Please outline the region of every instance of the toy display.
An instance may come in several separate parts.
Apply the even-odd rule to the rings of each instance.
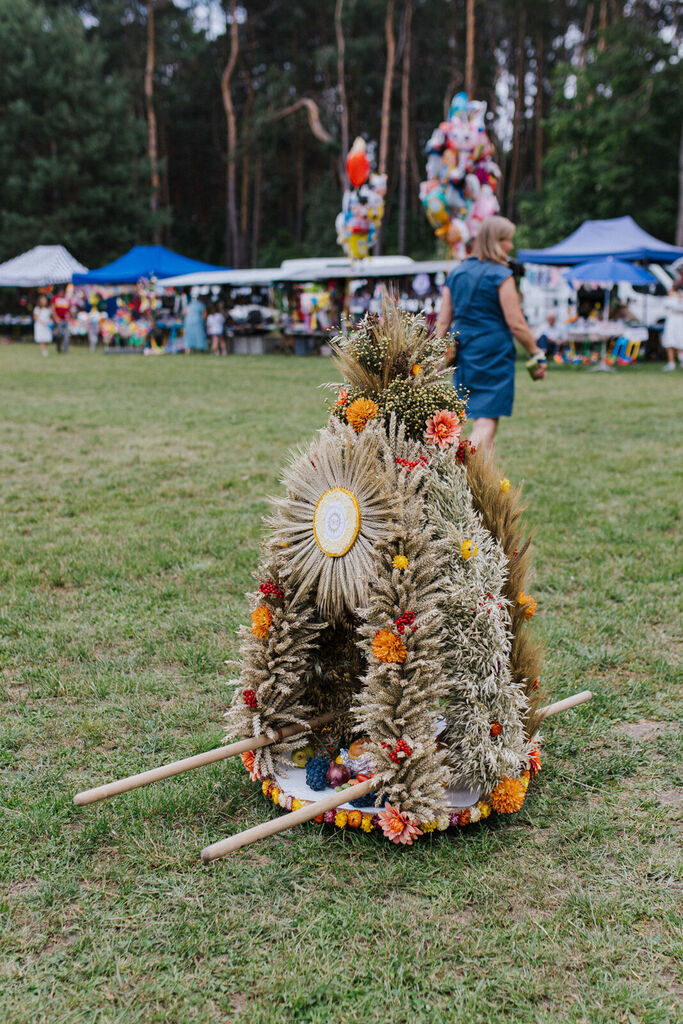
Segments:
[[[494,151],[485,127],[486,103],[470,101],[465,93],[460,92],[452,99],[448,117],[432,134],[427,144],[426,180],[420,184],[420,198],[428,219],[438,238],[444,242],[450,256],[462,260],[471,250],[481,222],[498,211],[499,206],[496,194],[501,172],[494,160]]]
[[[338,215],[335,222],[338,243],[349,258],[355,261],[368,257],[375,243],[378,230],[382,220],[387,186],[387,177],[383,174],[372,173],[365,140],[357,137],[347,157],[346,166],[350,187],[343,194],[342,210]]]
[[[589,691],[542,708],[541,652],[529,628],[538,604],[527,590],[530,550],[522,529],[520,489],[500,473],[490,456],[461,439],[467,404],[443,368],[443,342],[433,339],[422,318],[403,312],[385,297],[381,316],[366,316],[351,334],[336,340],[335,361],[345,381],[336,387],[327,423],[304,448],[293,454],[284,476],[285,493],[273,502],[254,594],[249,595],[250,623],[241,629],[241,670],[227,718],[229,734],[250,738],[77,795],[76,804],[86,804],[237,753],[268,799],[290,813],[207,847],[201,855],[208,862],[251,842],[309,819],[384,837],[407,847],[427,833],[472,825],[491,815],[518,812],[541,762],[535,733],[542,719],[591,698]]]

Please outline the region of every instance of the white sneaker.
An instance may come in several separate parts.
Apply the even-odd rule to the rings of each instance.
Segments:
[[[670,372],[675,371],[676,367],[676,363],[668,363],[662,368],[662,372]]]

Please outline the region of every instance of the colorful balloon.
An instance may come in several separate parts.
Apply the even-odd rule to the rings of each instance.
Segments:
[[[448,120],[441,123],[434,131],[427,144],[426,180],[420,184],[420,198],[427,217],[437,236],[445,241],[450,255],[459,259],[464,258],[470,251],[482,220],[498,211],[499,205],[495,195],[501,174],[500,169],[493,159],[494,151],[485,128],[486,103],[467,100],[467,95],[461,92],[454,96],[450,106]]]
[[[387,176],[370,172],[370,163],[367,155],[365,141],[359,138],[355,141],[347,159],[346,165],[352,187],[344,192],[341,211],[335,221],[338,243],[351,260],[360,260],[368,257],[374,244],[384,214],[384,203],[387,187]]]

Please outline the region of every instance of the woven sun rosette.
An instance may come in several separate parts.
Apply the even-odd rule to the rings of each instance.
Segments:
[[[378,831],[394,842],[409,845],[421,834],[477,822],[494,813],[519,811],[541,759],[533,739],[540,702],[540,651],[529,632],[537,604],[526,590],[530,549],[522,533],[520,493],[497,469],[492,459],[461,439],[467,404],[442,368],[444,343],[431,338],[420,318],[404,314],[387,301],[381,318],[367,317],[350,337],[337,341],[336,364],[343,374],[327,424],[306,448],[293,455],[284,475],[284,495],[274,500],[251,606],[251,625],[242,628],[241,675],[227,718],[231,735],[266,736],[277,741],[243,757],[246,768],[272,802],[290,811],[371,777],[378,785],[358,804],[343,803],[320,818],[336,826]],[[310,734],[305,723],[329,711],[335,716],[327,731]],[[300,724],[301,731],[282,740],[278,730]]]

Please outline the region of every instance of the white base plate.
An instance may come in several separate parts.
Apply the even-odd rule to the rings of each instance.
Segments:
[[[314,791],[307,785],[305,769],[298,768],[293,765],[288,768],[286,776],[278,771],[274,776],[281,791],[301,801],[316,801],[331,793],[333,789],[329,788],[322,791]],[[446,789],[447,801],[453,811],[462,810],[474,806],[481,796],[481,789],[471,790],[458,790]],[[340,809],[350,810],[357,809],[364,813],[374,813],[378,808],[373,805],[369,805],[355,808],[349,803],[340,804]]]

